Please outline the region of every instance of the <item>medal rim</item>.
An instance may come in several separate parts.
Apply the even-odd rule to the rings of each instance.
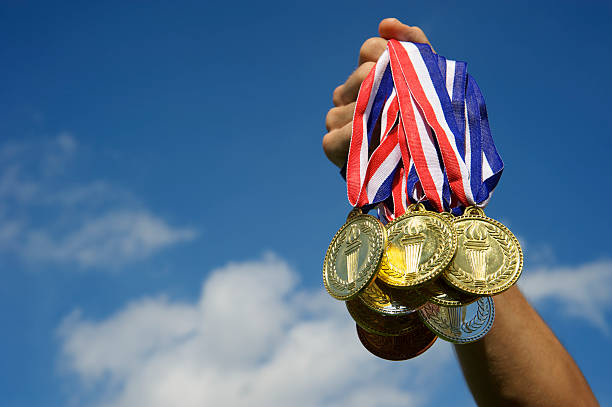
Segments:
[[[409,287],[395,287],[385,283],[376,276],[366,288],[358,294],[358,297],[368,308],[377,313],[386,316],[397,316],[406,315],[418,310],[427,303],[427,299],[420,294],[415,288]],[[371,302],[364,299],[366,290],[373,284],[377,284],[381,291],[388,290],[400,292],[406,295],[412,294],[418,298],[420,305],[413,308],[402,304],[402,306],[408,309],[405,311],[399,311],[393,312],[385,311],[384,308],[378,307],[370,303]],[[381,262],[381,269],[384,261],[384,258]],[[410,294],[409,291],[413,291]]]
[[[397,284],[398,280],[392,281],[390,277],[382,271],[378,273],[378,277],[386,284],[392,287],[403,289],[404,288],[413,289],[441,275],[452,260],[457,249],[458,240],[456,231],[452,223],[454,219],[444,216],[437,212],[426,210],[415,210],[413,211],[404,213],[404,214],[388,223],[385,226],[387,237],[392,226],[411,217],[422,215],[434,217],[447,224],[451,232],[450,247],[449,254],[446,255],[447,258],[441,263],[439,267],[424,278],[418,279],[408,284]],[[387,257],[387,247],[390,241],[387,239],[383,256]],[[384,260],[388,262],[388,258]]]
[[[373,216],[368,214],[353,214],[352,210],[345,223],[340,228],[333,237],[329,245],[324,258],[323,269],[323,282],[326,290],[334,299],[345,301],[353,299],[366,287],[371,283],[378,273],[380,268],[381,259],[384,254],[384,249],[386,246],[386,232],[385,227],[380,220]],[[337,240],[340,234],[351,224],[357,222],[360,218],[364,218],[374,222],[375,228],[378,228],[382,237],[382,243],[378,249],[376,250],[381,252],[374,256],[377,260],[373,260],[373,266],[376,265],[375,267],[371,267],[374,271],[369,273],[370,274],[359,288],[355,284],[355,289],[349,291],[347,295],[340,295],[332,290],[328,281],[328,274],[329,270],[328,261],[331,254],[331,248]]]
[[[391,341],[394,338],[406,338],[413,335],[413,333],[409,333],[404,335],[388,336],[384,336],[369,332],[356,324],[356,329],[358,338],[363,347],[373,355],[384,360],[395,361],[402,361],[412,359],[422,354],[430,348],[431,348],[438,338],[439,337],[424,324],[422,324],[423,329],[419,331],[426,335],[431,335],[432,339],[423,347],[420,348],[416,351],[399,353],[401,352],[393,352],[393,350],[389,350],[390,346],[385,347],[376,347],[372,342],[367,340],[367,337],[371,335],[376,335],[382,337],[385,342]]]
[[[471,220],[476,220],[491,224],[499,228],[502,232],[506,233],[517,249],[518,253],[517,270],[512,277],[505,283],[496,288],[486,289],[473,288],[460,282],[456,282],[457,278],[452,274],[451,270],[454,257],[442,274],[442,278],[453,287],[461,291],[469,294],[473,294],[481,296],[490,296],[499,294],[511,288],[518,280],[522,274],[524,258],[522,248],[519,241],[509,228],[502,223],[485,215],[474,215],[470,214],[457,217],[452,220],[452,224],[456,231],[455,225],[462,221]],[[454,234],[457,236],[457,251],[458,249],[458,233]],[[450,276],[454,277],[452,280]]]
[[[440,330],[436,328],[434,324],[429,321],[426,316],[422,315],[426,312],[426,306],[417,311],[420,319],[435,335],[450,343],[457,344],[466,344],[475,342],[481,339],[488,334],[492,327],[495,319],[495,304],[493,298],[489,296],[484,297],[479,297],[476,302],[472,303],[473,304],[481,300],[487,300],[490,304],[490,311],[488,319],[485,325],[487,327],[476,336],[463,339],[449,336]],[[440,306],[432,303],[432,305]]]
[[[383,336],[395,336],[407,334],[414,330],[414,321],[420,321],[416,311],[405,314],[386,315],[375,312],[368,307],[358,298],[354,298],[345,302],[347,310],[352,318],[361,328],[371,333]],[[378,327],[373,326],[369,321],[377,321]],[[398,321],[401,319],[405,319],[405,321]]]
[[[423,297],[427,302],[433,303],[439,306],[446,307],[466,306],[471,304],[477,301],[481,296],[471,293],[469,293],[456,289],[456,286],[450,285],[444,278],[442,284],[446,284],[452,289],[463,295],[468,295],[472,297],[469,301],[463,302],[452,303],[446,300],[441,300],[434,296],[429,295],[426,293],[427,289],[427,285],[436,283],[436,280],[429,281],[423,284],[416,288],[417,293]],[[445,286],[440,289],[444,291]],[[442,278],[441,275],[438,279]]]

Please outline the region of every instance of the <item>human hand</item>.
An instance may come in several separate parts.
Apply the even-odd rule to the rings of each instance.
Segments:
[[[328,132],[323,138],[322,142],[324,151],[329,160],[337,166],[342,167],[346,161],[349,149],[355,103],[361,84],[386,48],[387,40],[392,39],[429,44],[427,37],[419,27],[406,25],[394,18],[388,18],[381,21],[379,28],[380,37],[369,38],[361,46],[358,62],[358,67],[348,78],[345,83],[337,87],[333,92],[333,103],[335,107],[331,108],[326,117],[326,127]]]

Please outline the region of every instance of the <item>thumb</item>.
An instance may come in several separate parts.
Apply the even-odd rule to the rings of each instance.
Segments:
[[[423,31],[418,27],[405,25],[395,18],[385,18],[379,25],[379,33],[381,37],[388,40],[391,39],[395,39],[399,41],[406,41],[420,43],[425,43],[431,45]]]

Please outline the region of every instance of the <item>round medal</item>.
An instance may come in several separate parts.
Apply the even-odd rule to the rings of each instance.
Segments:
[[[367,307],[359,298],[355,298],[346,302],[346,306],[351,316],[359,326],[369,332],[385,336],[392,336],[405,334],[412,331],[421,324],[418,316],[416,312],[403,315],[385,315],[374,311]]]
[[[387,284],[398,287],[411,287],[416,286],[434,278],[441,273],[452,258],[455,252],[457,239],[454,229],[447,218],[435,212],[427,211],[422,204],[411,205],[407,212],[386,225],[387,231],[387,242],[384,255],[387,267],[379,272],[379,278]]]
[[[379,220],[370,215],[356,214],[353,210],[345,223],[332,239],[325,256],[323,267],[323,279],[325,287],[331,296],[340,300],[347,300],[354,297],[373,280],[378,270],[386,239],[385,228]]]
[[[458,238],[456,254],[443,274],[444,279],[453,286],[465,292],[480,295],[492,295],[500,293],[511,287],[518,279],[522,271],[523,257],[522,251],[519,243],[515,236],[503,224],[485,216],[483,211],[476,207],[468,207],[463,216],[455,218],[453,222]]]
[[[460,307],[442,307],[432,303],[428,303],[417,312],[425,324],[438,336],[447,341],[458,344],[463,344],[473,342],[478,340],[485,336],[491,328],[493,323],[495,314],[494,309],[494,303],[491,297],[481,297],[475,302],[469,305]]]
[[[399,361],[413,358],[421,354],[431,347],[438,337],[421,323],[414,331],[404,335],[394,336],[382,336],[368,332],[357,325],[356,326],[359,339],[364,347],[374,355],[380,358],[393,361]]]
[[[449,307],[458,307],[470,304],[478,299],[479,297],[475,295],[462,292],[449,285],[445,280],[440,277],[428,282],[420,286],[415,290],[428,302],[430,302],[440,306]]]
[[[376,278],[368,287],[359,294],[358,298],[370,309],[380,314],[387,315],[404,315],[413,312],[423,306],[427,301],[424,297],[418,294],[415,290],[407,289],[400,289],[389,286],[382,283]],[[384,260],[381,264],[381,270],[384,266]]]

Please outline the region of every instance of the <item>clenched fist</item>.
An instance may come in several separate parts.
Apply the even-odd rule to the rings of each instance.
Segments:
[[[333,92],[333,103],[335,107],[329,110],[326,119],[326,127],[328,132],[323,138],[323,149],[329,160],[339,167],[343,166],[346,161],[349,148],[353,116],[355,108],[355,103],[361,84],[385,49],[388,39],[396,39],[400,41],[405,41],[430,44],[427,37],[419,27],[405,25],[393,17],[382,20],[379,26],[380,37],[369,38],[362,45],[359,54],[358,67],[348,78],[345,83],[337,87]]]

